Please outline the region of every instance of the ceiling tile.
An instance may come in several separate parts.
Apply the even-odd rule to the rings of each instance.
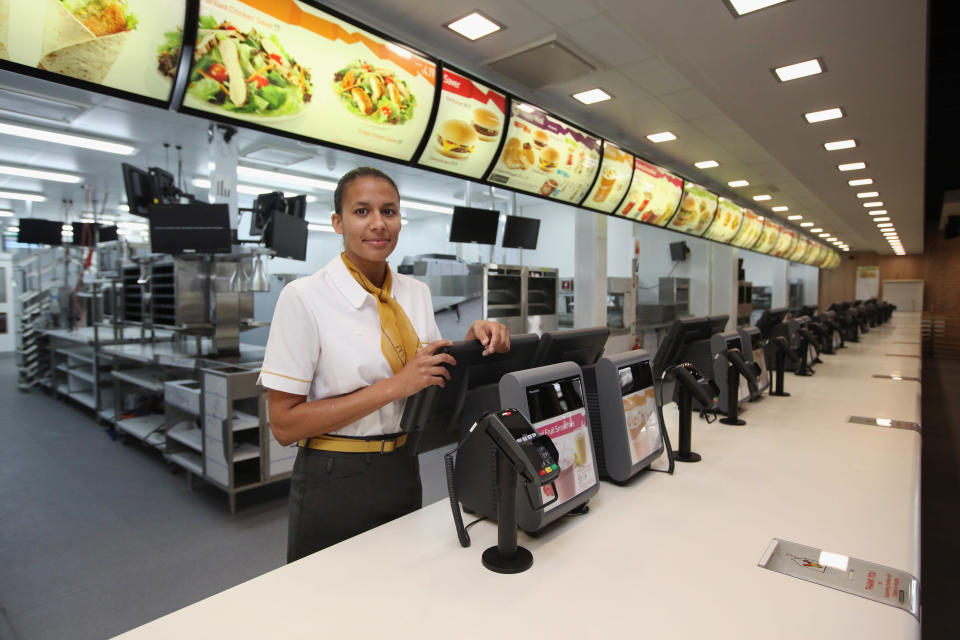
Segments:
[[[598,10],[581,0],[522,0],[522,3],[556,26],[563,26],[591,18],[598,15]]]
[[[564,30],[574,43],[598,57],[603,64],[613,66],[645,60],[655,55],[655,51],[641,39],[631,35],[613,20],[605,15],[599,15],[568,26]]]
[[[686,119],[691,119],[716,115],[722,115],[715,105],[711,102],[698,90],[692,88],[685,90],[659,96],[659,100],[680,116]]]
[[[652,95],[657,96],[676,92],[691,88],[689,82],[673,67],[660,56],[634,63],[619,65],[622,71]]]

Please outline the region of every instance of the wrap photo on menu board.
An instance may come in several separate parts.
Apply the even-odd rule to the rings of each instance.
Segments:
[[[680,201],[683,190],[683,179],[636,157],[634,165],[634,172],[628,194],[618,214],[631,219],[661,227],[666,226],[675,212]]]
[[[194,63],[183,103],[185,107],[253,123],[282,132],[408,161],[417,148],[429,119],[436,83],[436,63],[297,0],[202,0]]]
[[[759,238],[763,230],[764,219],[749,209],[743,209],[743,218],[740,229],[730,242],[734,246],[751,249]]]
[[[685,182],[683,194],[676,212],[666,228],[697,236],[702,235],[713,219],[718,206],[718,196],[700,186],[690,182]]]
[[[590,187],[598,170],[602,140],[553,118],[545,112],[529,105],[514,102],[511,106],[511,117],[505,134],[506,141],[499,159],[487,178],[489,182],[571,203],[579,203]]]
[[[603,156],[599,176],[591,192],[581,206],[606,213],[612,213],[623,198],[630,184],[634,166],[634,156],[628,153],[609,141],[604,141]]]
[[[763,227],[759,238],[753,247],[746,247],[758,253],[769,254],[774,248],[780,232],[780,226],[767,219],[763,220]]]
[[[182,34],[186,0],[172,0],[161,3],[148,0],[0,0],[0,57],[9,61],[164,102],[169,100],[171,84],[157,64],[155,52],[167,45],[169,34]],[[170,65],[175,69],[179,60],[179,46]]]
[[[717,213],[713,221],[703,236],[705,238],[725,243],[735,236],[740,227],[743,217],[743,209],[728,199],[723,198],[719,198]]]
[[[797,232],[781,227],[781,231],[774,246],[770,254],[775,257],[787,257],[794,247],[797,240]]]
[[[477,179],[481,178],[495,156],[506,119],[506,96],[449,70],[443,72],[440,99],[434,127],[427,145],[418,159],[419,164]]]

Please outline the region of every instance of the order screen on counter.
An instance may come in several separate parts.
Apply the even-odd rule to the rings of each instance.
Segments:
[[[427,145],[418,159],[419,164],[477,179],[482,178],[493,159],[503,132],[506,116],[506,96],[448,69],[444,69],[442,75],[442,86],[436,120]]]
[[[700,237],[712,222],[718,206],[718,196],[708,191],[704,188],[691,182],[685,182],[684,188],[679,207],[666,227],[672,230],[679,231]]]
[[[743,217],[743,209],[729,200],[721,197],[719,199],[717,212],[714,219],[703,236],[705,238],[725,243],[729,242],[736,234],[740,227]]]
[[[511,117],[505,134],[506,138],[500,157],[487,178],[489,182],[571,203],[579,203],[593,183],[600,162],[601,140],[552,117],[544,111],[527,104],[514,102],[511,106]]]
[[[604,141],[602,162],[599,175],[591,192],[582,204],[583,207],[607,213],[612,213],[620,203],[628,189],[632,178],[634,163],[634,156],[626,152],[616,145],[608,141]]]
[[[201,0],[195,60],[182,106],[248,122],[283,132],[409,161],[418,147],[428,123],[436,88],[436,63],[411,51],[297,0]]]
[[[0,59],[166,103],[170,100],[173,79],[178,65],[186,2],[182,0],[160,2],[146,0],[0,0]]]
[[[622,368],[618,370],[625,421],[630,449],[631,464],[636,464],[661,448],[660,424],[656,405],[652,374],[649,364],[644,363]]]
[[[666,226],[678,206],[683,189],[683,179],[636,157],[633,175],[628,194],[619,211],[619,215],[636,220],[661,227]]]

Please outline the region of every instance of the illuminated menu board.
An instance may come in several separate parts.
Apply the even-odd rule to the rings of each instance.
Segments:
[[[792,251],[798,240],[798,234],[794,231],[781,226],[781,231],[774,247],[769,255],[776,257],[787,257]]]
[[[804,263],[815,266],[819,266],[830,257],[832,252],[824,244],[814,243],[814,249],[806,256],[802,260]]]
[[[748,209],[743,209],[743,219],[740,229],[730,242],[734,246],[751,249],[759,238],[763,230],[763,218],[752,211]]]
[[[780,226],[769,220],[764,220],[762,230],[759,238],[753,247],[747,247],[757,252],[767,254],[773,249],[780,233]]]
[[[599,176],[591,192],[583,202],[581,206],[606,213],[613,213],[623,198],[631,182],[634,165],[634,156],[608,141],[604,141],[603,156]]]
[[[800,235],[796,244],[792,250],[784,256],[787,259],[795,262],[802,261],[804,257],[808,255],[809,251],[813,249],[814,245],[804,236]]]
[[[839,266],[841,262],[841,253],[834,251],[829,251],[829,259],[827,264],[827,268],[831,269],[835,268]]]
[[[506,96],[445,68],[442,74],[441,92],[435,123],[428,142],[418,160],[419,164],[480,180],[494,158],[502,135],[506,117]]]
[[[164,103],[169,101],[179,59],[186,0],[170,0],[163,3],[147,0],[0,0],[0,59]]]
[[[666,228],[698,236],[702,235],[707,228],[712,222],[718,206],[718,196],[708,191],[704,188],[691,182],[685,181],[683,194],[678,208]]]
[[[506,133],[506,141],[499,159],[487,177],[487,181],[514,189],[537,194],[570,203],[579,203],[593,183],[600,162],[601,140],[552,117],[547,112],[527,104],[514,102],[511,106],[511,116]]]
[[[281,132],[409,161],[421,141],[429,119],[436,88],[436,64],[428,59],[297,0],[201,0],[198,41],[183,104],[185,108],[239,120]]]
[[[743,217],[743,209],[731,201],[721,197],[719,201],[717,212],[713,221],[702,237],[725,243],[729,242],[736,234],[740,227]]]
[[[628,194],[621,207],[619,215],[653,225],[663,227],[667,225],[679,204],[683,189],[683,180],[669,172],[635,157],[633,176]]]

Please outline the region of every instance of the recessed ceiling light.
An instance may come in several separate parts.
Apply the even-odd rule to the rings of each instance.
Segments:
[[[676,140],[676,136],[667,130],[663,132],[656,133],[645,136],[654,143],[660,143],[668,141]]]
[[[702,161],[694,163],[694,166],[701,169],[713,168],[719,166],[719,163],[713,160],[708,160],[706,161]]]
[[[400,205],[401,209],[414,209],[451,215],[454,213],[454,207],[409,200],[401,200]]]
[[[14,211],[10,209],[0,209],[0,217],[6,217],[4,218],[13,217],[14,215]]]
[[[801,227],[806,228],[812,227],[815,224],[812,222],[804,222],[800,224]]]
[[[735,188],[749,186],[749,182],[745,180],[736,180],[728,182],[728,186]]]
[[[849,247],[846,247],[842,248],[842,251],[847,252],[849,252]]]
[[[81,182],[82,178],[78,175],[16,166],[0,165],[0,174],[51,181],[75,184]]]
[[[444,25],[447,28],[472,41],[482,38],[502,29],[502,26],[479,12],[475,11],[463,17]]]
[[[820,232],[819,237],[824,238],[828,237],[831,235],[828,233],[821,233]]]
[[[258,196],[264,193],[264,187],[250,184],[236,184],[236,190],[237,194]],[[209,179],[202,177],[196,177],[191,180],[191,183],[194,187],[202,189],[211,189],[211,183]],[[316,196],[310,195],[306,195],[306,203],[313,203],[317,201]],[[301,195],[296,193],[287,191],[283,193],[285,197],[291,197]]]
[[[787,217],[788,220],[798,220],[802,219],[802,216],[800,215],[792,215]],[[776,210],[776,208],[773,209]]]
[[[853,163],[849,163],[837,165],[840,171],[848,171],[865,169],[867,165],[863,162],[857,162]]]
[[[832,237],[827,237],[827,241],[830,242],[836,241],[837,239],[838,238],[834,237],[830,236]]]
[[[767,194],[760,194],[760,195],[753,196],[754,201],[767,201],[771,199],[771,196]]]
[[[846,149],[853,148],[857,146],[856,141],[852,139],[845,140],[835,141],[824,143],[824,148],[829,151]]]
[[[783,212],[789,210],[789,207],[781,205],[782,206],[776,206],[772,208],[772,211],[777,212]]]
[[[764,216],[759,216],[758,215],[757,220],[762,221],[766,220]]]
[[[813,233],[818,233],[823,231],[823,229],[818,227],[816,228],[814,228],[810,229],[810,232]]]
[[[0,199],[4,199],[19,200],[29,202],[43,202],[47,199],[44,195],[37,193],[31,193],[7,191],[0,191]]]
[[[64,133],[37,128],[15,125],[0,121],[0,134],[6,134],[46,142],[100,151],[122,155],[132,155],[137,151],[134,146],[91,137]]]
[[[873,198],[879,196],[879,192],[875,191],[871,191],[867,192],[860,192],[856,194],[857,198]]]
[[[588,105],[603,101],[610,100],[612,96],[600,88],[596,88],[580,92],[572,95],[572,97],[581,102]]]
[[[726,0],[729,7],[737,17],[784,2],[787,0]]]
[[[330,233],[336,233],[333,227],[329,225],[310,223],[308,226],[308,230],[313,231],[318,231]]]
[[[781,82],[785,82],[804,77],[821,73],[823,69],[819,59],[813,59],[773,69],[776,76]]]
[[[848,181],[848,185],[853,186],[861,186],[870,185],[874,182],[872,178],[863,178],[861,179],[853,179]]]
[[[890,218],[885,216],[884,217],[880,217],[874,218],[875,222],[889,222]]]
[[[893,227],[894,226],[893,223],[878,223],[877,226],[879,228]]]
[[[892,229],[887,229],[889,230],[882,230],[882,235],[889,237],[897,237],[898,235],[896,231]]]
[[[270,186],[287,186],[334,191],[337,186],[336,182],[281,172],[254,168],[245,166],[237,166],[237,176],[243,179],[261,183]]]
[[[870,211],[866,212],[871,216],[875,216],[887,214],[887,210],[883,209],[877,209],[879,210]]]
[[[824,110],[806,113],[804,116],[808,123],[815,123],[835,119],[842,118],[844,114],[840,108],[832,108]]]
[[[871,208],[880,207],[884,206],[882,201],[876,201],[872,202],[866,202],[862,204],[866,208]]]

